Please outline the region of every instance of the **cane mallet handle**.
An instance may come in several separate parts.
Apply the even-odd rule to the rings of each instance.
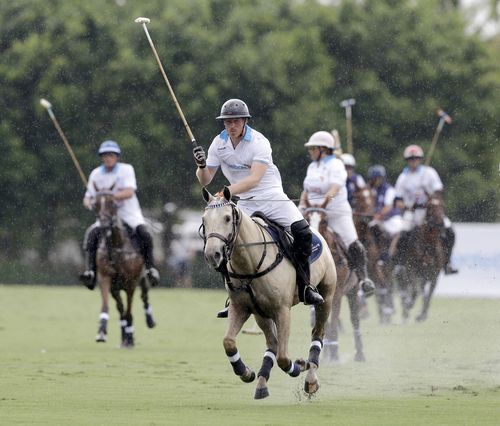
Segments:
[[[68,141],[53,112],[52,108],[52,104],[47,100],[42,98],[40,99],[40,103],[47,111],[53,123],[56,128],[68,151],[78,172],[83,183],[86,188],[87,186],[87,180],[75,155]]]
[[[442,131],[445,123],[447,124],[451,124],[452,120],[451,116],[441,109],[437,109],[436,113],[439,117],[439,121],[435,132],[426,158],[425,165],[429,166],[439,138],[440,134]]]
[[[136,23],[142,24],[145,33],[149,43],[159,67],[162,75],[172,98],[179,114],[194,148],[198,145],[190,128],[185,117],[171,85],[162,64],[153,42],[146,25],[150,23],[150,19],[145,17],[139,17],[135,19]]]

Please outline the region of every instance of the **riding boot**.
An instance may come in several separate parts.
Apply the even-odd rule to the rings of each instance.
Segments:
[[[85,238],[84,243],[84,249],[86,253],[86,269],[79,277],[80,281],[90,290],[94,289],[96,285],[96,257],[99,239],[101,230],[97,225],[88,231]]]
[[[322,304],[324,300],[315,287],[310,285],[310,269],[309,258],[311,254],[312,234],[308,223],[305,219],[294,222],[291,226],[291,232],[294,239],[293,244],[293,250],[296,267],[296,281],[298,288],[299,300],[307,305],[310,304]]]
[[[365,294],[366,297],[373,295],[375,290],[375,286],[372,280],[368,277],[367,266],[367,260],[366,251],[364,247],[360,241],[356,239],[348,248],[348,261],[350,269],[354,270],[360,282],[361,288]]]
[[[158,286],[160,281],[160,276],[158,270],[155,268],[153,258],[153,243],[152,238],[145,225],[140,225],[136,227],[136,232],[139,237],[140,243],[140,250],[143,257],[146,270],[146,275],[152,287]]]
[[[446,275],[458,273],[458,269],[454,268],[451,264],[451,258],[452,252],[455,242],[455,231],[450,227],[445,229],[442,239],[445,257],[445,262],[444,271]]]

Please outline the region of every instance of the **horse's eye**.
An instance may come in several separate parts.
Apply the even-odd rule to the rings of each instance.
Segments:
[[[229,215],[225,215],[224,219],[226,223],[229,223],[231,220],[231,216]]]

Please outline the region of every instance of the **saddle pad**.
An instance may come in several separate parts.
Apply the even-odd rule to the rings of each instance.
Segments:
[[[318,259],[322,255],[323,246],[318,236],[314,233],[312,233],[311,254],[309,258],[309,263],[312,263]],[[279,237],[277,230],[272,227],[268,226],[266,229],[276,243],[280,246],[282,246],[282,242]]]

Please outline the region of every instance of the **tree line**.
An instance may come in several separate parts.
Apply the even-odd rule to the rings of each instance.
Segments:
[[[86,174],[100,162],[95,151],[102,140],[112,139],[121,143],[124,161],[134,164],[138,180],[140,201],[144,208],[160,210],[166,201],[199,209],[202,204],[188,137],[164,83],[141,26],[133,22],[138,15],[152,18],[148,27],[178,99],[198,143],[206,148],[221,128],[214,119],[226,99],[236,97],[246,100],[253,116],[251,124],[271,140],[274,160],[280,169],[287,193],[294,199],[299,196],[308,160],[303,144],[314,131],[338,129],[345,149],[346,121],[340,100],[356,98],[353,114],[354,155],[363,174],[371,164],[384,164],[392,182],[404,166],[401,153],[407,144],[416,143],[428,150],[438,119],[434,111],[440,106],[453,116],[453,124],[444,128],[432,163],[445,183],[449,217],[456,221],[498,221],[499,93],[498,45],[464,33],[465,21],[452,2],[433,0],[342,1],[329,6],[312,0],[230,0],[151,0],[145,5],[124,1],[17,0],[0,5],[0,139],[3,147],[0,157],[0,244],[4,258],[14,258],[29,246],[46,255],[55,242],[65,238],[79,238],[93,218],[81,205],[84,189],[69,156],[39,100],[47,97]]]

